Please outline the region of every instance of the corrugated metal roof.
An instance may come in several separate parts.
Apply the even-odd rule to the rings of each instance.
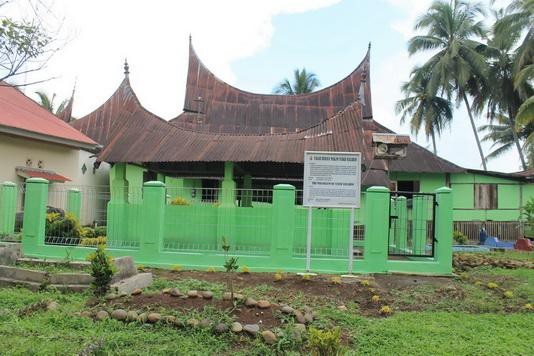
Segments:
[[[14,87],[4,82],[0,82],[0,125],[5,127],[57,138],[73,142],[73,146],[77,143],[96,147],[98,144],[91,139],[52,114]]]
[[[308,94],[292,95],[257,94],[244,91],[228,84],[217,77],[202,63],[190,42],[189,53],[189,64],[183,113],[170,122],[180,127],[201,131],[225,133],[253,133],[257,134],[291,132],[299,131],[318,124],[327,118],[332,116],[357,100],[362,103],[362,113],[364,118],[372,118],[372,109],[369,70],[370,49],[355,70],[342,80],[328,87]]]

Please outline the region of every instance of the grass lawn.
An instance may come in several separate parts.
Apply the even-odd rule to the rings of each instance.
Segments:
[[[342,344],[345,354],[404,355],[488,355],[492,354],[507,355],[532,354],[534,343],[531,330],[534,323],[534,312],[527,310],[524,305],[534,302],[534,268],[507,269],[482,266],[463,271],[460,278],[431,278],[408,276],[375,276],[368,286],[358,282],[343,281],[340,285],[333,285],[329,276],[320,276],[305,282],[296,276],[285,275],[283,281],[274,283],[272,274],[239,274],[235,283],[239,292],[257,299],[264,298],[280,304],[288,303],[298,308],[309,305],[317,314],[312,326],[328,330],[340,327]],[[206,318],[214,322],[231,323],[233,315],[228,311],[209,306],[204,308],[177,309],[164,302],[142,307],[134,297],[125,297],[121,300],[95,302],[91,294],[70,293],[64,294],[51,290],[33,293],[24,289],[6,288],[0,290],[0,354],[77,354],[84,350],[88,354],[150,355],[169,354],[198,355],[214,354],[226,355],[310,354],[307,337],[300,341],[294,338],[289,331],[293,321],[281,318],[285,322],[271,329],[280,333],[276,345],[266,345],[261,339],[228,332],[218,335],[207,328],[178,328],[160,323],[156,324],[124,323],[116,320],[94,321],[90,318],[79,316],[82,310],[112,309],[112,304],[128,309],[134,308],[155,311],[185,319],[193,316],[199,319]],[[153,286],[143,292],[143,298],[161,298],[161,288],[177,287],[184,291],[191,289],[212,291],[217,299],[225,291],[224,276],[219,273],[154,271],[156,280]],[[30,310],[27,306],[45,300],[53,300],[60,304],[57,310]],[[384,305],[391,306],[395,312],[389,317],[380,316],[375,310]],[[379,295],[380,302],[372,304],[371,295]],[[347,310],[339,310],[340,305],[346,306]]]

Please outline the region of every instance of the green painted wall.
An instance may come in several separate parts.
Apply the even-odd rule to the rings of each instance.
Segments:
[[[529,184],[515,180],[484,175],[480,174],[464,173],[454,173],[450,175],[450,187],[452,188],[453,218],[454,221],[482,221],[486,220],[501,221],[514,221],[518,220],[521,206],[530,198],[534,197],[534,184]],[[420,182],[420,192],[432,192],[439,187],[446,185],[446,174],[413,173],[402,173],[394,172],[390,174],[391,180],[416,180]],[[498,205],[498,209],[489,210],[475,209],[474,192],[474,184],[497,184]]]

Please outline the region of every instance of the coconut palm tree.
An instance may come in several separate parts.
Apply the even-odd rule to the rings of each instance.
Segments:
[[[529,156],[533,154],[532,146],[528,141],[528,137],[534,134],[534,122],[525,126],[520,130],[516,131],[514,126],[510,126],[510,119],[504,115],[501,115],[495,118],[496,123],[487,124],[480,127],[478,131],[487,133],[481,140],[485,142],[491,142],[493,143],[491,147],[495,149],[486,156],[487,160],[499,157],[513,148],[516,144],[516,136],[524,143],[521,148],[524,152],[527,160],[524,164],[522,163],[524,170],[528,169],[530,165],[528,162],[532,162],[533,158]]]
[[[293,83],[291,83],[289,79],[285,79],[276,86],[272,93],[278,94],[287,95],[292,95],[310,93],[314,91],[320,84],[316,74],[312,72],[307,72],[305,68],[301,70],[295,68],[294,73]]]
[[[474,39],[481,38],[486,34],[482,24],[478,19],[484,12],[480,4],[459,0],[452,0],[448,2],[440,0],[435,0],[427,12],[418,19],[415,26],[415,30],[425,30],[426,34],[415,36],[409,40],[408,50],[411,55],[421,52],[435,51],[432,57],[422,66],[423,70],[431,73],[427,88],[430,95],[435,96],[439,91],[447,96],[455,95],[458,105],[462,100],[466,107],[484,170],[488,170],[474,120],[473,111],[469,102],[468,95],[479,82],[485,80],[487,71],[484,57],[476,49],[481,44]]]
[[[397,114],[402,114],[401,119],[402,124],[409,118],[411,132],[417,135],[423,126],[425,135],[427,139],[431,138],[434,154],[437,154],[436,139],[436,134],[439,136],[444,128],[450,125],[453,116],[452,111],[451,102],[445,98],[429,95],[427,88],[430,77],[430,73],[424,72],[417,68],[412,73],[411,80],[402,85],[401,90],[405,96],[404,99],[397,101],[395,108]]]
[[[485,109],[490,122],[499,117],[499,126],[507,125],[510,129],[506,130],[512,136],[514,144],[518,152],[523,169],[526,169],[527,165],[522,147],[515,123],[516,118],[519,108],[523,102],[521,92],[531,95],[534,91],[531,85],[527,82],[522,83],[519,87],[514,85],[514,68],[517,54],[514,50],[516,43],[510,38],[506,39],[495,33],[495,26],[494,26],[488,39],[487,44],[479,47],[479,48],[485,56],[488,64],[487,80],[477,87],[478,91],[474,95],[473,109],[479,114]],[[497,22],[503,18],[504,14],[502,10],[494,12]]]
[[[534,0],[513,0],[508,6],[504,15],[495,22],[494,27],[494,31],[498,40],[511,42],[515,44],[521,42],[516,50],[516,54],[514,64],[514,83],[520,92],[521,95],[526,94],[521,91],[520,85],[534,78],[534,66],[533,62],[534,52],[534,17]]]
[[[38,92],[34,92],[38,95],[39,99],[39,105],[40,105],[48,111],[56,115],[62,112],[68,103],[68,99],[63,100],[57,108],[56,110],[54,102],[56,96],[55,92],[51,97],[43,91],[36,91]]]

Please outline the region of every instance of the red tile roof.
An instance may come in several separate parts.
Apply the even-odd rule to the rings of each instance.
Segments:
[[[19,176],[26,178],[43,178],[53,182],[62,182],[71,181],[71,179],[65,176],[59,174],[53,171],[46,170],[27,167],[16,167],[16,171]]]
[[[52,114],[14,87],[0,81],[0,127],[11,128],[46,136],[48,138],[59,138],[64,143],[78,147],[81,143],[85,148],[87,145],[96,147],[97,143],[68,124]]]

